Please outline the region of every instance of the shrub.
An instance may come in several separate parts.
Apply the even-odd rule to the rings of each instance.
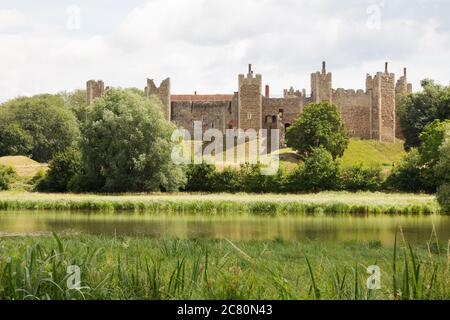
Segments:
[[[411,149],[403,158],[399,164],[400,165],[395,166],[385,182],[385,188],[389,190],[407,192],[418,192],[423,191],[425,187],[423,182],[421,164],[421,158],[419,153],[417,149]]]
[[[203,191],[211,191],[214,186],[215,170],[215,166],[204,162],[200,164],[192,164],[188,165],[186,172],[187,180],[186,186],[185,186],[184,190],[192,192]]]
[[[9,190],[11,186],[11,184],[17,180],[17,174],[14,168],[7,166],[0,165],[0,190]]]
[[[292,191],[317,192],[328,190],[334,190],[338,188],[339,184],[339,164],[325,148],[320,147],[314,149],[304,163],[299,165],[288,178],[289,190]]]
[[[238,192],[242,191],[242,186],[240,178],[240,175],[238,170],[231,168],[227,167],[221,172],[216,171],[212,179],[213,179],[212,187],[212,191],[217,192]]]
[[[38,191],[57,192],[67,192],[69,182],[73,177],[81,172],[81,156],[79,151],[74,148],[70,147],[65,150],[56,154],[49,164],[49,169],[45,178],[40,179],[36,187]]]
[[[438,202],[441,207],[442,211],[447,214],[450,214],[450,183],[445,183],[439,187],[437,193],[437,198]]]
[[[361,164],[356,166],[345,168],[342,170],[341,177],[341,186],[343,190],[350,191],[376,191],[380,189],[382,184],[383,180],[380,167],[373,167],[365,168]]]

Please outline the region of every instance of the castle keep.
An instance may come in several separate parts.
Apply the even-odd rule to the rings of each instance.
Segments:
[[[170,78],[165,79],[158,88],[152,79],[148,79],[145,91],[146,96],[155,95],[161,100],[166,117],[180,127],[187,129],[193,134],[193,121],[202,121],[204,131],[211,128],[220,129],[223,133],[227,129],[279,129],[283,138],[284,132],[297,118],[307,104],[328,101],[337,105],[350,136],[363,139],[372,139],[384,142],[395,142],[396,137],[402,137],[396,118],[396,98],[401,95],[412,92],[412,87],[407,80],[406,67],[402,77],[395,83],[395,74],[389,73],[387,62],[384,72],[377,72],[374,76],[367,74],[365,90],[341,89],[332,89],[332,73],[327,72],[325,62],[323,62],[321,71],[311,74],[311,92],[308,96],[305,89],[301,91],[292,88],[284,90],[282,98],[274,98],[270,96],[270,87],[266,84],[263,95],[262,76],[254,73],[250,64],[246,75],[242,74],[238,76],[238,91],[232,94],[204,95],[199,94],[179,95],[171,94],[171,85]],[[101,96],[107,88],[102,81],[89,80],[87,84],[87,103],[89,104],[96,98]]]

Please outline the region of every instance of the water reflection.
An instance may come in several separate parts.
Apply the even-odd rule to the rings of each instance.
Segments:
[[[138,214],[87,214],[59,212],[32,213],[26,212],[0,212],[0,236],[15,234],[38,234],[54,232],[70,232],[103,235],[142,235],[155,238],[166,237],[176,237],[185,239],[200,238],[216,239],[225,238],[235,240],[269,240],[273,239],[294,240],[314,239],[323,241],[378,240],[385,244],[393,244],[396,229],[401,226],[405,238],[412,243],[422,243],[429,239],[434,227],[440,240],[446,242],[450,237],[450,216],[389,216],[385,215],[365,217],[296,217],[262,218],[250,216],[217,217],[209,218],[196,216],[188,217],[142,215]]]

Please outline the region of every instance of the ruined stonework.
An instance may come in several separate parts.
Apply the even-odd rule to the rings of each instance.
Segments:
[[[93,101],[94,99],[102,96],[105,90],[105,86],[103,81],[99,80],[97,81],[93,80],[89,80],[86,85],[86,99],[87,105],[90,105]]]
[[[187,129],[193,137],[194,129],[194,122],[200,121],[204,131],[208,129],[218,129],[224,133],[228,129],[268,129],[270,134],[270,130],[280,129],[280,145],[283,146],[286,129],[295,121],[309,103],[316,103],[324,101],[332,102],[337,106],[351,138],[372,139],[385,142],[394,142],[397,137],[401,137],[401,131],[396,118],[396,102],[402,95],[412,92],[412,86],[407,82],[406,68],[402,77],[396,83],[394,74],[388,72],[388,66],[386,62],[385,72],[378,72],[374,76],[366,75],[366,90],[342,89],[332,89],[332,73],[326,71],[326,65],[324,61],[320,72],[311,73],[311,92],[308,97],[305,89],[296,90],[292,87],[283,91],[283,97],[271,97],[269,84],[265,86],[264,95],[262,93],[262,77],[259,73],[255,75],[250,64],[247,75],[238,75],[238,91],[230,94],[203,95],[199,94],[171,95],[170,78],[165,79],[158,88],[152,80],[148,79],[145,89],[145,96],[157,96],[162,103],[166,117],[178,127]],[[87,99],[88,105],[97,97],[101,96],[105,90],[103,82],[90,80],[87,84]]]
[[[160,99],[162,103],[163,107],[163,111],[166,117],[166,119],[171,120],[171,85],[170,78],[168,78],[161,82],[160,87],[156,87],[153,79],[147,79],[147,85],[144,90],[147,97],[154,95]]]

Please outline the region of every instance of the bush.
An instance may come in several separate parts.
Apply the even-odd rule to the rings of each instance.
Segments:
[[[231,168],[227,167],[221,172],[216,171],[212,178],[213,179],[212,184],[212,190],[210,191],[217,192],[238,192],[242,191],[241,177],[238,170]]]
[[[11,186],[11,184],[15,182],[18,178],[15,169],[9,166],[6,166],[0,165],[0,190],[9,190]]]
[[[425,188],[422,175],[421,163],[421,158],[419,153],[417,149],[411,149],[403,158],[399,165],[394,167],[391,173],[388,177],[385,183],[385,188],[389,190],[395,191],[408,192],[419,192],[424,191]]]
[[[366,168],[361,165],[351,167],[343,169],[341,175],[341,184],[343,190],[350,191],[378,191],[381,187],[383,180],[380,167],[372,167]]]
[[[81,172],[81,156],[79,151],[74,148],[70,147],[62,152],[56,154],[49,164],[49,169],[45,178],[40,179],[36,187],[37,191],[54,192],[67,192],[69,183],[73,177]]]
[[[288,178],[288,189],[291,191],[314,192],[318,192],[326,190],[336,190],[339,186],[339,164],[325,148],[321,147],[314,149],[304,163],[300,163],[299,165]]]
[[[439,187],[437,193],[437,199],[440,206],[443,212],[447,214],[450,214],[450,183],[445,183]]]
[[[184,190],[192,192],[205,191],[211,191],[214,186],[215,170],[215,166],[204,162],[200,164],[192,164],[188,165],[186,172],[187,182]]]

